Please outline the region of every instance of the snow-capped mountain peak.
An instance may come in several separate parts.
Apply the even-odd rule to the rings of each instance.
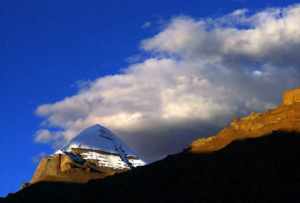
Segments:
[[[96,162],[99,167],[113,168],[118,169],[126,169],[139,166],[145,165],[145,162],[138,158],[138,156],[119,138],[112,132],[108,129],[98,124],[85,129],[79,135],[74,138],[64,147],[56,152],[56,154],[62,153],[67,154],[75,150],[80,151],[79,155],[84,159]]]

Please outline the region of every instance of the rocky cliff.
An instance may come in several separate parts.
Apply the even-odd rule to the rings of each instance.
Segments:
[[[286,91],[283,95],[282,103],[278,107],[274,108],[262,113],[257,113],[253,112],[248,116],[232,121],[229,126],[226,127],[217,134],[217,135],[206,138],[199,139],[193,142],[190,148],[191,152],[196,153],[206,153],[219,150],[223,148],[235,140],[239,140],[258,137],[272,133],[273,131],[300,132],[300,88],[290,90]]]

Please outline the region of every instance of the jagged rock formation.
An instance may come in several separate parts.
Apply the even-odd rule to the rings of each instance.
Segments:
[[[32,178],[31,183],[36,183],[42,181],[51,181],[74,182],[83,183],[93,179],[99,179],[118,173],[123,172],[135,167],[144,165],[145,163],[140,159],[118,138],[109,130],[99,125],[95,125],[87,129],[82,132],[72,140],[64,147],[51,156],[46,157],[41,160]]]
[[[252,113],[248,116],[232,121],[229,126],[220,131],[217,135],[197,140],[192,143],[190,148],[191,152],[196,153],[203,153],[215,151],[219,150],[223,148],[235,140],[239,140],[249,138],[253,138],[258,137],[272,133],[273,131],[300,132],[300,88],[290,90],[286,91],[283,95],[282,104],[275,108],[263,113]]]

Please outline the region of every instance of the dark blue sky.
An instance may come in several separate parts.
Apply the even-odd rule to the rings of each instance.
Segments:
[[[158,22],[182,14],[194,17],[215,17],[231,12],[236,9],[245,8],[257,10],[269,7],[286,6],[297,1],[229,0],[225,1],[215,0],[206,1],[192,0],[188,1],[178,0],[149,1],[133,0],[129,1],[119,0],[102,1],[96,0],[79,1],[75,0],[70,1],[44,0],[11,0],[0,2],[0,83],[1,101],[0,110],[1,114],[0,121],[1,130],[0,141],[0,153],[2,157],[0,167],[0,196],[4,196],[9,192],[14,192],[26,181],[30,179],[36,166],[33,161],[34,157],[43,152],[51,153],[52,149],[49,145],[34,144],[33,135],[38,128],[41,120],[34,115],[35,108],[41,104],[58,101],[77,91],[76,82],[83,80],[92,80],[104,75],[116,73],[127,65],[127,58],[139,53],[139,41],[151,36],[159,30]],[[144,22],[152,21],[152,26],[146,29],[142,29]]]

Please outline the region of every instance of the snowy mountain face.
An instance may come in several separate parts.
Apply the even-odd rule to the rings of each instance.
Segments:
[[[120,139],[116,135],[106,128],[99,125],[95,125],[84,130],[77,136],[73,139],[64,147],[56,152],[55,154],[65,154],[69,156],[75,161],[79,162],[86,161],[90,161],[94,163],[99,167],[104,168],[109,168],[117,170],[124,170],[136,167],[145,165],[145,162],[138,158],[138,156]]]

